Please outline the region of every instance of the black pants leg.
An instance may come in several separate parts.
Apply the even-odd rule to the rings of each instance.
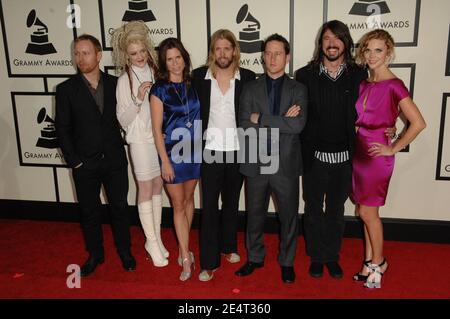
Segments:
[[[325,163],[315,160],[311,170],[305,173],[303,177],[303,196],[305,203],[304,228],[307,252],[313,262],[321,262],[338,261],[344,228],[344,205],[349,195],[351,187],[351,166],[349,162],[337,164],[331,164]],[[324,211],[324,200],[327,208]]]
[[[100,169],[88,169],[83,167],[73,169],[72,172],[78,201],[81,211],[81,224],[86,247],[87,251],[94,257],[98,258],[104,256],[103,237],[101,218],[101,202],[100,198],[101,182],[101,176]]]
[[[130,253],[131,242],[130,235],[130,222],[128,212],[128,206],[127,199],[129,184],[127,166],[125,166],[115,169],[104,168],[102,174],[102,180],[106,193],[109,205],[111,216],[113,236],[118,254]]]
[[[278,209],[278,215],[280,223],[280,242],[278,260],[280,266],[293,266],[296,253],[298,234],[298,219],[299,197],[299,178],[295,176],[272,176],[270,179],[270,185],[275,197]]]
[[[325,262],[339,260],[339,253],[341,249],[345,226],[344,214],[345,212],[345,203],[350,195],[352,182],[352,171],[350,162],[344,162],[346,163],[334,164],[330,167],[328,188],[326,193],[325,204],[325,230],[327,234],[323,254]]]
[[[225,175],[221,194],[222,202],[221,229],[220,246],[221,253],[237,253],[237,236],[238,222],[239,200],[243,182],[243,175],[239,173],[239,163],[227,163],[225,166]]]
[[[200,241],[200,261],[202,269],[211,270],[220,266],[220,252],[226,253],[237,252],[237,217],[239,206],[239,198],[241,189],[243,182],[243,177],[239,172],[239,165],[236,161],[229,163],[226,162],[227,157],[236,159],[236,152],[214,152],[223,160],[222,163],[202,163],[202,198],[203,208],[201,218]],[[220,194],[222,198],[222,209],[220,213],[218,203]]]
[[[246,242],[248,261],[259,263],[263,262],[266,254],[263,235],[264,235],[264,226],[269,202],[268,200],[270,192],[269,179],[269,175],[259,175],[255,177],[247,177],[247,219]]]
[[[215,163],[208,164],[206,163],[202,163],[201,177],[202,193],[202,209],[200,231],[200,264],[202,269],[211,270],[220,266],[220,246],[219,242],[220,220],[220,215],[218,207],[219,195],[223,185],[225,170],[225,164]]]

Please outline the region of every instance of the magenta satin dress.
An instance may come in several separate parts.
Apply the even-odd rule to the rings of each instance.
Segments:
[[[395,78],[377,82],[369,82],[365,80],[360,84],[359,93],[359,97],[356,103],[356,107],[358,118],[356,124],[359,128],[356,139],[355,152],[353,158],[352,192],[351,197],[354,203],[369,206],[384,206],[390,180],[393,172],[395,159],[395,156],[385,156],[373,157],[369,155],[370,143],[376,142],[388,145],[391,144],[390,138],[385,135],[385,129],[389,127],[393,127],[399,114],[399,109],[398,104],[404,98],[409,96],[409,93],[403,82],[399,79]]]

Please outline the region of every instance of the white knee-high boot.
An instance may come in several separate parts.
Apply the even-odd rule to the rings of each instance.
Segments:
[[[163,255],[159,247],[155,233],[153,213],[152,201],[146,201],[138,204],[139,216],[146,238],[145,248],[152,260],[154,265],[157,267],[163,267],[168,265],[168,261]]]
[[[169,253],[165,247],[164,246],[161,237],[161,229],[162,207],[162,196],[160,195],[153,195],[152,199],[153,205],[153,213],[155,232],[157,241],[160,249],[164,257],[169,257]]]

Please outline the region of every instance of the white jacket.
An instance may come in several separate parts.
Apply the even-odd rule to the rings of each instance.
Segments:
[[[130,70],[130,74],[132,79],[133,93],[136,98],[135,100],[138,104],[142,103],[141,106],[136,106],[131,96],[128,74],[125,72],[122,73],[118,80],[116,92],[117,105],[116,110],[117,117],[120,124],[126,133],[126,140],[128,144],[133,143],[154,143],[152,130],[149,97],[149,89],[145,95],[143,101],[140,101],[137,97],[138,93],[138,89],[142,82],[149,81],[154,81],[153,72],[147,64],[142,68],[132,66],[133,70]]]

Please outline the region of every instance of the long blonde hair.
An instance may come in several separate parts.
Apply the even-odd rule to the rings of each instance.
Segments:
[[[235,36],[230,30],[224,29],[218,29],[211,37],[207,65],[211,70],[214,77],[216,76],[216,70],[217,68],[215,62],[215,47],[217,40],[224,39],[230,42],[235,52],[233,59],[233,64],[234,72],[238,71],[240,64],[240,48]]]
[[[111,45],[113,49],[112,56],[113,62],[116,67],[117,72],[120,73],[124,71],[128,72],[131,64],[128,58],[127,51],[128,46],[133,43],[142,43],[146,49],[149,57],[148,62],[151,69],[156,73],[157,69],[157,61],[156,59],[157,55],[155,51],[154,45],[150,37],[150,31],[146,24],[142,21],[132,21],[125,24],[115,30],[111,39]]]

